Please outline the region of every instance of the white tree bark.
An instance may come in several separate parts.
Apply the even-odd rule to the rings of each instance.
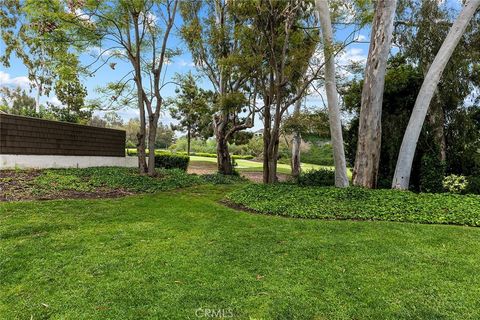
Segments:
[[[300,132],[296,131],[293,135],[292,144],[292,152],[291,167],[292,175],[293,177],[297,177],[300,175],[301,171],[301,162],[300,154],[301,140],[301,136]],[[295,102],[294,111],[294,115],[298,116],[300,114],[301,108],[301,99],[299,99]]]
[[[404,135],[397,162],[392,184],[392,188],[405,190],[408,189],[412,165],[420,133],[431,101],[440,80],[442,73],[446,66],[453,52],[460,40],[471,19],[480,5],[480,0],[469,0],[464,7],[449,31],[449,32],[437,54],[426,75],[418,95],[407,127]]]
[[[335,187],[348,187],[349,183],[347,172],[341,124],[340,109],[338,103],[338,95],[336,87],[335,72],[335,63],[333,47],[333,36],[329,6],[327,0],[316,0],[316,6],[321,27],[324,47],[325,67],[325,84],[327,97],[330,129],[335,171]]]
[[[353,177],[353,184],[359,186],[370,188],[376,187],[380,156],[381,138],[381,118],[385,76],[388,57],[390,50],[393,32],[393,27],[396,5],[396,0],[377,0],[375,14],[372,26],[372,32],[362,92],[359,122],[358,142]]]

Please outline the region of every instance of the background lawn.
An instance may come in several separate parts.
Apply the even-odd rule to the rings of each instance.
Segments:
[[[241,172],[262,172],[262,162],[254,161],[252,160],[236,159],[237,167],[235,168]],[[216,164],[217,160],[216,158],[205,157],[195,156],[190,156],[190,165],[203,165],[206,167],[208,167],[210,163]],[[313,169],[328,168],[333,170],[333,166],[324,166],[306,163],[302,163],[302,170],[307,171]],[[277,166],[278,173],[291,174],[291,168],[289,164],[283,164],[279,163]],[[349,176],[351,176],[350,169],[349,171]],[[216,169],[216,165],[212,168]]]
[[[235,317],[241,319],[475,319],[480,318],[480,229],[468,227],[382,222],[329,221],[295,219],[258,215],[233,210],[218,203],[225,193],[238,187],[201,185],[187,189],[115,199],[0,203],[0,319],[196,319],[195,310],[201,308],[232,310]]]

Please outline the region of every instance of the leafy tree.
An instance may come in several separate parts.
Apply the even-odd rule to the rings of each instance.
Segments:
[[[455,49],[459,43],[471,20],[480,6],[480,0],[468,0],[465,4],[462,10],[453,24],[448,33],[440,48],[436,54],[435,58],[429,67],[415,104],[414,108],[401,145],[394,177],[392,184],[392,188],[403,189],[408,189],[413,160],[415,155],[415,151],[425,118],[436,89],[440,81],[443,72]]]
[[[10,89],[7,87],[1,87],[0,90],[1,100],[1,104],[5,106],[5,111],[12,114],[30,116],[35,116],[36,112],[36,103],[35,99],[31,97],[23,90],[19,87],[14,89]]]
[[[155,142],[155,148],[167,149],[168,148],[172,145],[175,135],[174,131],[167,125],[165,125],[161,123],[159,123],[159,125],[157,129],[157,134]]]
[[[54,115],[61,121],[62,121],[86,124],[92,116],[93,106],[85,106],[85,98],[87,95],[86,87],[81,84],[76,73],[68,79],[60,79],[56,82],[54,87],[56,95],[62,104],[61,106],[50,105],[50,108]]]
[[[279,140],[283,118],[288,108],[301,98],[311,83],[319,77],[322,64],[309,64],[319,40],[318,32],[312,26],[314,22],[314,12],[312,3],[292,1],[241,1],[235,2],[235,11],[242,22],[241,27],[244,36],[241,43],[242,51],[245,55],[251,57],[252,65],[256,66],[255,71],[252,76],[255,80],[256,87],[264,105],[260,111],[264,126],[263,137],[264,141],[263,162],[263,183],[273,183],[277,181],[277,165],[279,149]],[[308,67],[312,68],[313,72],[305,75],[304,71]]]
[[[240,28],[242,22],[237,18],[236,7],[236,2],[224,0],[214,0],[210,1],[185,1],[181,3],[181,11],[184,23],[181,30],[181,34],[186,43],[198,70],[210,80],[216,94],[214,108],[213,125],[217,146],[217,155],[218,171],[223,174],[233,174],[233,168],[229,150],[228,143],[236,132],[253,127],[255,116],[255,101],[256,93],[252,90],[251,75],[253,71],[251,57],[241,52],[240,41],[244,35],[244,29]]]
[[[389,61],[385,78],[385,88],[383,98],[381,123],[382,141],[378,177],[378,186],[383,188],[390,187],[394,172],[398,153],[403,135],[417,95],[424,77],[420,69],[407,63],[404,57],[396,56]],[[342,96],[346,110],[354,114],[345,133],[346,151],[348,162],[352,165],[355,161],[358,127],[358,115],[360,110],[363,81],[352,80],[346,87],[342,88]],[[430,155],[437,148],[430,129],[426,127],[421,136],[418,154],[415,159],[411,185],[418,190],[421,167],[421,159],[424,154]]]
[[[168,39],[172,30],[178,6],[178,0],[166,0],[162,1],[152,0],[128,1],[118,0],[114,1],[68,1],[66,6],[68,10],[63,15],[59,15],[59,20],[66,22],[74,32],[70,34],[69,42],[86,42],[101,49],[96,59],[89,67],[92,73],[107,64],[114,70],[116,63],[110,59],[118,59],[128,62],[132,68],[121,79],[108,85],[102,92],[108,94],[113,105],[126,106],[136,102],[139,112],[140,124],[137,141],[139,168],[141,174],[147,173],[152,176],[156,175],[155,166],[154,152],[150,152],[148,158],[148,166],[146,161],[147,127],[148,121],[148,145],[155,146],[156,133],[161,110],[164,106],[161,90],[167,83],[163,81],[162,73],[166,64],[178,51],[168,48]],[[131,83],[135,84],[132,89]]]
[[[73,47],[66,39],[69,29],[68,25],[60,23],[59,18],[65,13],[65,7],[63,1],[7,0],[0,5],[0,36],[5,45],[6,49],[0,56],[0,62],[9,68],[12,54],[16,55],[23,63],[28,71],[28,77],[31,82],[31,86],[36,89],[35,111],[40,113],[40,96],[49,94],[56,81],[60,80],[64,82],[79,72],[78,65],[69,63],[75,55],[77,43]]]
[[[187,75],[179,79],[180,86],[177,90],[177,96],[168,102],[171,116],[180,122],[176,125],[172,125],[172,129],[176,130],[185,131],[187,135],[187,154],[190,155],[190,144],[191,138],[195,138],[200,137],[207,138],[212,135],[212,121],[213,111],[211,105],[212,94],[198,87],[192,74],[188,73]]]

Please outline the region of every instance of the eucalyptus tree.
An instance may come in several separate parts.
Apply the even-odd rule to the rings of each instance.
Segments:
[[[147,165],[145,147],[147,138],[149,147],[155,145],[156,134],[160,113],[163,108],[162,88],[168,84],[163,76],[167,62],[178,52],[168,47],[168,40],[172,30],[177,12],[179,0],[168,0],[102,1],[93,0],[79,2],[67,1],[68,12],[63,19],[75,29],[77,38],[90,39],[90,45],[98,48],[94,62],[89,65],[92,73],[107,64],[114,70],[116,66],[115,59],[127,62],[130,66],[130,70],[117,81],[110,83],[104,91],[110,94],[112,103],[123,105],[136,104],[139,111],[140,127],[137,136],[137,145],[140,174],[147,173],[152,176],[156,174],[155,167],[155,154],[153,149],[149,152]],[[148,122],[148,138],[146,135],[147,129]]]
[[[399,189],[408,189],[412,165],[418,140],[428,109],[444,70],[457,45],[461,39],[472,18],[480,6],[480,0],[468,0],[465,4],[462,10],[450,29],[448,34],[429,68],[419,92],[401,145],[394,176],[392,184],[392,188]]]
[[[252,71],[249,57],[241,53],[240,42],[243,36],[240,22],[235,11],[236,2],[225,0],[182,1],[180,8],[184,24],[181,29],[181,34],[186,43],[198,70],[209,79],[216,94],[215,112],[212,118],[212,122],[217,146],[217,157],[218,171],[223,174],[232,174],[234,170],[229,152],[228,143],[236,133],[253,126],[255,115],[255,92],[252,87],[251,76]]]
[[[263,121],[263,183],[273,183],[277,181],[277,165],[281,127],[286,111],[300,99],[314,80],[319,78],[323,63],[314,62],[310,64],[319,40],[318,30],[313,27],[315,23],[313,2],[300,1],[247,1],[235,2],[236,11],[243,27],[242,50],[255,61],[256,69],[252,75],[255,79],[259,94],[263,104],[260,110],[260,114]],[[307,68],[311,70],[305,74],[304,72]]]
[[[295,178],[301,175],[301,147],[302,135],[299,129],[292,132],[292,145],[291,168],[291,176]],[[298,99],[294,105],[294,109],[293,116],[298,118],[301,113],[301,108],[302,100]],[[299,84],[298,86],[299,90],[301,87]]]
[[[353,184],[359,186],[370,188],[376,187],[379,166],[381,142],[381,125],[382,103],[385,76],[388,56],[390,51],[397,0],[380,0],[376,2],[375,14],[372,25],[371,38],[362,92],[361,106],[359,124],[358,140],[353,177]]]
[[[340,109],[338,102],[338,96],[335,77],[335,63],[333,35],[329,6],[327,1],[323,0],[317,0],[315,1],[322,32],[323,44],[323,50],[325,62],[325,85],[328,103],[330,128],[333,151],[333,155],[335,170],[335,187],[348,187],[349,183],[347,172],[342,129]]]

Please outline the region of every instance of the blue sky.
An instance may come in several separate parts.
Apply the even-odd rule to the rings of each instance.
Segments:
[[[182,50],[182,54],[176,57],[167,65],[165,79],[172,79],[176,73],[186,73],[190,71],[196,73],[191,56],[182,40],[178,35],[178,28],[181,24],[181,20],[179,17],[176,22],[176,29],[170,37],[168,45],[172,48],[176,47]],[[95,98],[97,95],[95,89],[106,84],[111,81],[122,78],[131,68],[130,63],[115,61],[118,62],[114,71],[107,64],[99,70],[91,77],[83,78],[83,82],[86,86],[88,91],[88,98]],[[0,86],[16,87],[19,86],[28,90],[29,88],[29,82],[27,76],[27,70],[20,60],[13,57],[10,68],[0,67]],[[356,37],[362,43],[354,43],[347,47],[337,59],[339,65],[347,65],[351,60],[364,63],[368,52],[368,40],[371,33],[367,28],[356,33]],[[135,117],[139,114],[135,108],[125,108],[116,112],[125,120]],[[320,106],[323,104],[322,99],[317,93],[313,93],[306,98],[306,104],[310,106]],[[343,41],[352,31],[352,27],[347,27],[338,29],[335,36],[338,41]],[[168,85],[163,89],[162,93],[164,97],[173,97],[175,94],[175,85]],[[48,101],[54,103],[59,103],[53,92],[48,97],[44,96],[41,100],[44,103]],[[84,64],[88,64],[93,61],[93,57],[88,54],[82,54],[81,61]],[[160,121],[165,124],[171,123],[172,119],[168,113],[164,113]],[[204,79],[199,81],[202,87],[211,88],[208,79]],[[255,130],[261,127],[260,121],[256,121]],[[4,45],[0,43],[0,50],[4,50]],[[32,97],[36,93],[32,91]],[[96,114],[102,115],[101,111]]]

